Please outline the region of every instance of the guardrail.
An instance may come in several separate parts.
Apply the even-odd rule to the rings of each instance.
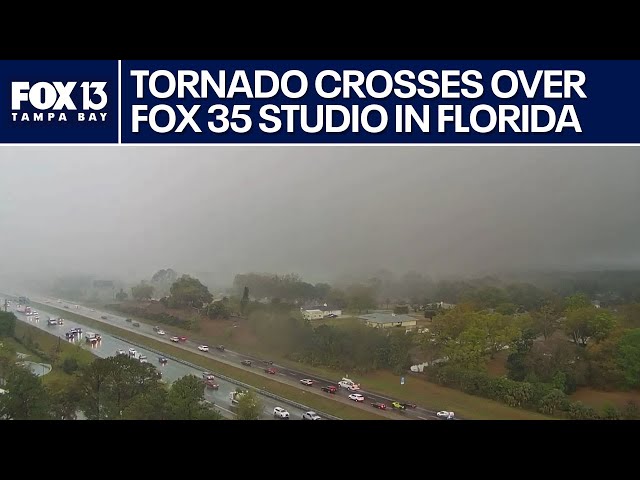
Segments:
[[[237,380],[222,374],[216,372],[216,376],[228,382],[248,390],[252,390],[262,395],[273,399],[283,403],[305,411],[314,411],[322,417],[332,420],[343,420],[340,418],[317,410],[310,407],[272,393]],[[198,370],[207,370],[203,367],[193,363],[165,353],[122,337],[115,335],[109,335],[119,340],[165,357],[182,364]]]

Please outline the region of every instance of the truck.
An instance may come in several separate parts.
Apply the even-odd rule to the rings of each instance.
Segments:
[[[31,315],[32,313],[32,308],[21,304],[19,304],[16,309],[17,312],[20,313],[27,315]]]
[[[93,332],[87,332],[85,335],[86,342],[94,344],[101,341],[101,337],[100,335]]]
[[[246,393],[247,392],[235,390],[237,391],[230,392],[229,397],[232,405],[237,405],[239,401]]]
[[[339,387],[344,388],[350,391],[355,391],[360,390],[360,385],[355,383],[350,379],[346,377],[343,377],[341,381],[338,382]]]
[[[47,325],[51,326],[55,326],[59,324],[57,319],[48,319],[47,321]]]

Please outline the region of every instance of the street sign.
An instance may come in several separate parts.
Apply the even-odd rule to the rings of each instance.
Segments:
[[[405,377],[403,377],[405,376],[401,377],[400,381],[401,385],[404,385],[405,383]]]

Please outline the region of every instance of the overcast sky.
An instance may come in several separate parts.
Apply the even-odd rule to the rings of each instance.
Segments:
[[[147,277],[160,268],[171,267],[181,272],[215,272],[231,281],[235,273],[251,271],[296,272],[313,282],[356,271],[385,268],[401,273],[411,269],[434,275],[487,272],[509,269],[542,268],[589,268],[593,266],[637,267],[640,263],[640,149],[613,147],[214,147],[1,147],[0,152],[0,268],[6,275],[17,271],[51,273],[84,272],[104,277]]]

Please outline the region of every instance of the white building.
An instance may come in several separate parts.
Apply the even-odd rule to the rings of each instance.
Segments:
[[[302,309],[302,314],[305,319],[310,320],[314,320],[323,319],[324,317],[324,313],[322,310],[318,309]]]

